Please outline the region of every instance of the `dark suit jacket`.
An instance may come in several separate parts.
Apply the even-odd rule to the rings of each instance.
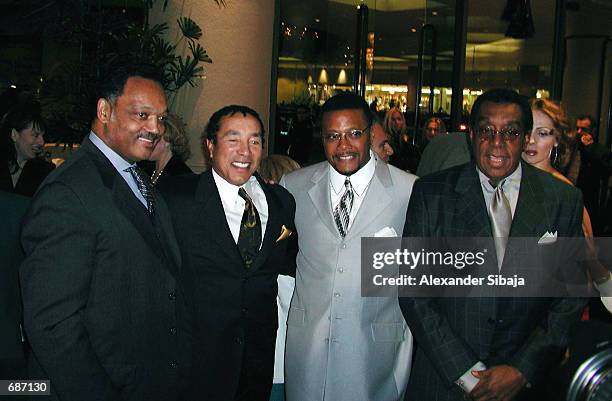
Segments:
[[[220,196],[210,170],[199,176],[194,174],[167,178],[158,185],[170,208],[184,262],[182,278],[194,316],[195,366],[194,399],[210,401],[230,401],[242,393],[242,399],[268,401],[272,383],[277,319],[277,274],[294,272],[297,242],[294,224],[295,202],[292,196],[280,185],[269,185],[259,180],[267,199],[269,216],[261,250],[251,268],[247,271],[227,223]],[[290,237],[277,241],[283,225],[294,232]]]
[[[180,255],[167,208],[162,198],[154,192],[157,201],[155,218],[151,218],[123,179],[108,160],[87,138],[78,152],[49,176],[35,197],[23,228],[22,243],[26,252],[26,258],[20,269],[23,295],[25,328],[33,353],[28,366],[31,377],[50,378],[55,399],[64,401],[103,400],[177,400],[180,392],[181,369],[189,369],[188,333],[182,326],[186,319],[183,292],[176,279],[180,271]]]
[[[0,167],[0,190],[11,192],[25,196],[32,197],[40,185],[46,177],[55,167],[55,165],[42,158],[34,158],[26,162],[16,185],[14,187],[7,163]]]
[[[21,321],[22,308],[19,288],[18,267],[23,257],[23,253],[19,241],[22,220],[30,200],[24,197],[6,192],[0,190],[0,209],[2,213],[0,228],[0,379],[23,379],[25,375],[25,361],[19,325]]]
[[[517,368],[531,384],[537,386],[539,377],[560,360],[568,341],[569,324],[578,319],[586,300],[574,298],[399,298],[404,316],[418,343],[418,349],[406,395],[407,400],[463,400],[463,392],[454,382],[480,359],[488,366],[508,364]],[[404,230],[404,237],[491,237],[491,227],[475,164],[471,162],[429,175],[416,181],[409,205]],[[522,177],[518,201],[509,237],[533,237],[536,242],[546,231],[557,232],[558,237],[581,237],[582,203],[579,192],[549,174],[523,163]],[[508,262],[506,256],[502,270],[510,268],[515,261]]]

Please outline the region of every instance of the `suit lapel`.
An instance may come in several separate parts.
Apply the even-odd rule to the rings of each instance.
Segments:
[[[249,271],[253,271],[259,268],[266,260],[274,244],[276,239],[280,233],[281,221],[280,211],[283,209],[279,199],[271,192],[263,180],[256,173],[256,177],[265,194],[268,207],[268,219],[266,225],[266,229],[264,234],[261,248]]]
[[[200,209],[199,218],[205,227],[210,227],[212,240],[216,242],[221,250],[227,253],[234,263],[243,266],[244,263],[237,246],[235,242],[228,224],[222,202],[212,174],[212,168],[201,174],[195,196],[196,200],[200,205]]]
[[[347,234],[347,238],[358,237],[364,231],[372,227],[372,223],[379,217],[392,202],[392,195],[389,193],[392,187],[392,183],[388,166],[382,162],[376,162],[375,172],[367,189],[363,201]]]
[[[161,242],[156,232],[152,222],[145,208],[136,197],[125,181],[99,149],[87,138],[82,144],[82,148],[92,156],[92,159],[100,174],[104,184],[111,192],[113,201],[117,209],[133,226],[153,252],[163,260],[167,260],[166,256],[163,250]]]
[[[335,224],[334,223],[331,205],[328,163],[321,163],[320,167],[314,172],[312,179],[313,185],[308,193],[312,203],[312,207],[316,209],[323,224],[331,232],[334,237],[340,238],[340,234]]]
[[[456,206],[457,210],[456,216],[458,216],[461,222],[457,227],[461,227],[466,231],[464,236],[481,237],[490,237],[492,232],[485,202],[475,165],[473,162],[466,165],[464,169],[460,172],[455,189],[460,195]]]
[[[538,232],[537,227],[541,227],[541,221],[547,217],[546,200],[543,191],[542,184],[534,173],[533,167],[527,165],[523,162],[522,167],[522,176],[518,199],[510,233],[510,237],[529,237]]]

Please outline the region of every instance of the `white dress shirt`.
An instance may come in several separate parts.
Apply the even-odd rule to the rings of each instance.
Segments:
[[[504,179],[502,188],[507,199],[508,199],[511,209],[512,217],[514,217],[519,195],[522,173],[522,168],[520,162],[514,172]],[[495,189],[489,182],[490,179],[476,167],[479,177],[485,202],[487,207],[487,211],[489,210],[494,194]]]
[[[147,208],[149,208],[147,202],[140,191],[134,178],[131,173],[125,170],[136,165],[135,163],[130,163],[108,146],[91,130],[89,137],[90,141],[100,150],[111,163],[126,182],[139,201]]]
[[[217,187],[220,196],[227,222],[235,242],[237,243],[239,236],[241,223],[246,202],[238,193],[240,186],[233,185],[220,176],[213,168],[212,170],[213,178]],[[263,190],[255,177],[251,176],[249,180],[242,186],[245,190],[252,200],[260,218],[262,232],[261,237],[263,242],[268,216],[268,206],[265,194]]]
[[[370,183],[375,173],[375,167],[376,159],[370,149],[370,160],[363,167],[353,174],[349,176],[342,175],[333,168],[333,166],[329,165],[330,189],[332,212],[339,203],[346,190],[345,185],[345,181],[348,176],[354,193],[353,202],[349,219],[348,229],[350,229],[364,198]]]

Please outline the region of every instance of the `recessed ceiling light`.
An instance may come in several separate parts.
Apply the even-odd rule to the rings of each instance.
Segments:
[[[315,18],[315,22],[318,23],[320,23],[321,19],[320,21],[320,18]]]
[[[432,11],[432,15],[434,16],[438,15],[438,12],[436,11]]]
[[[410,29],[411,32],[416,33],[417,31],[417,29],[413,27]]]

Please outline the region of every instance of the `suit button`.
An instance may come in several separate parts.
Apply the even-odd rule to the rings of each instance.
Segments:
[[[172,361],[170,362],[170,366],[172,369],[176,369],[178,367],[178,363],[176,361]]]
[[[334,297],[338,298],[342,295],[340,293],[336,292],[334,293]]]
[[[346,249],[347,245],[344,243],[342,243],[341,247],[342,249]]]
[[[241,337],[237,337],[235,340],[237,344],[241,344],[239,345],[243,344],[243,339]]]
[[[496,323],[495,319],[491,318],[488,318],[487,321],[489,324],[494,325]]]
[[[341,266],[339,269],[338,267],[338,272],[341,273],[345,272],[344,271],[344,270]]]
[[[171,335],[175,335],[177,333],[177,329],[175,327],[171,327],[169,331]]]
[[[168,297],[170,300],[174,300],[176,299],[176,295],[175,291],[171,291],[170,293],[169,291]]]

